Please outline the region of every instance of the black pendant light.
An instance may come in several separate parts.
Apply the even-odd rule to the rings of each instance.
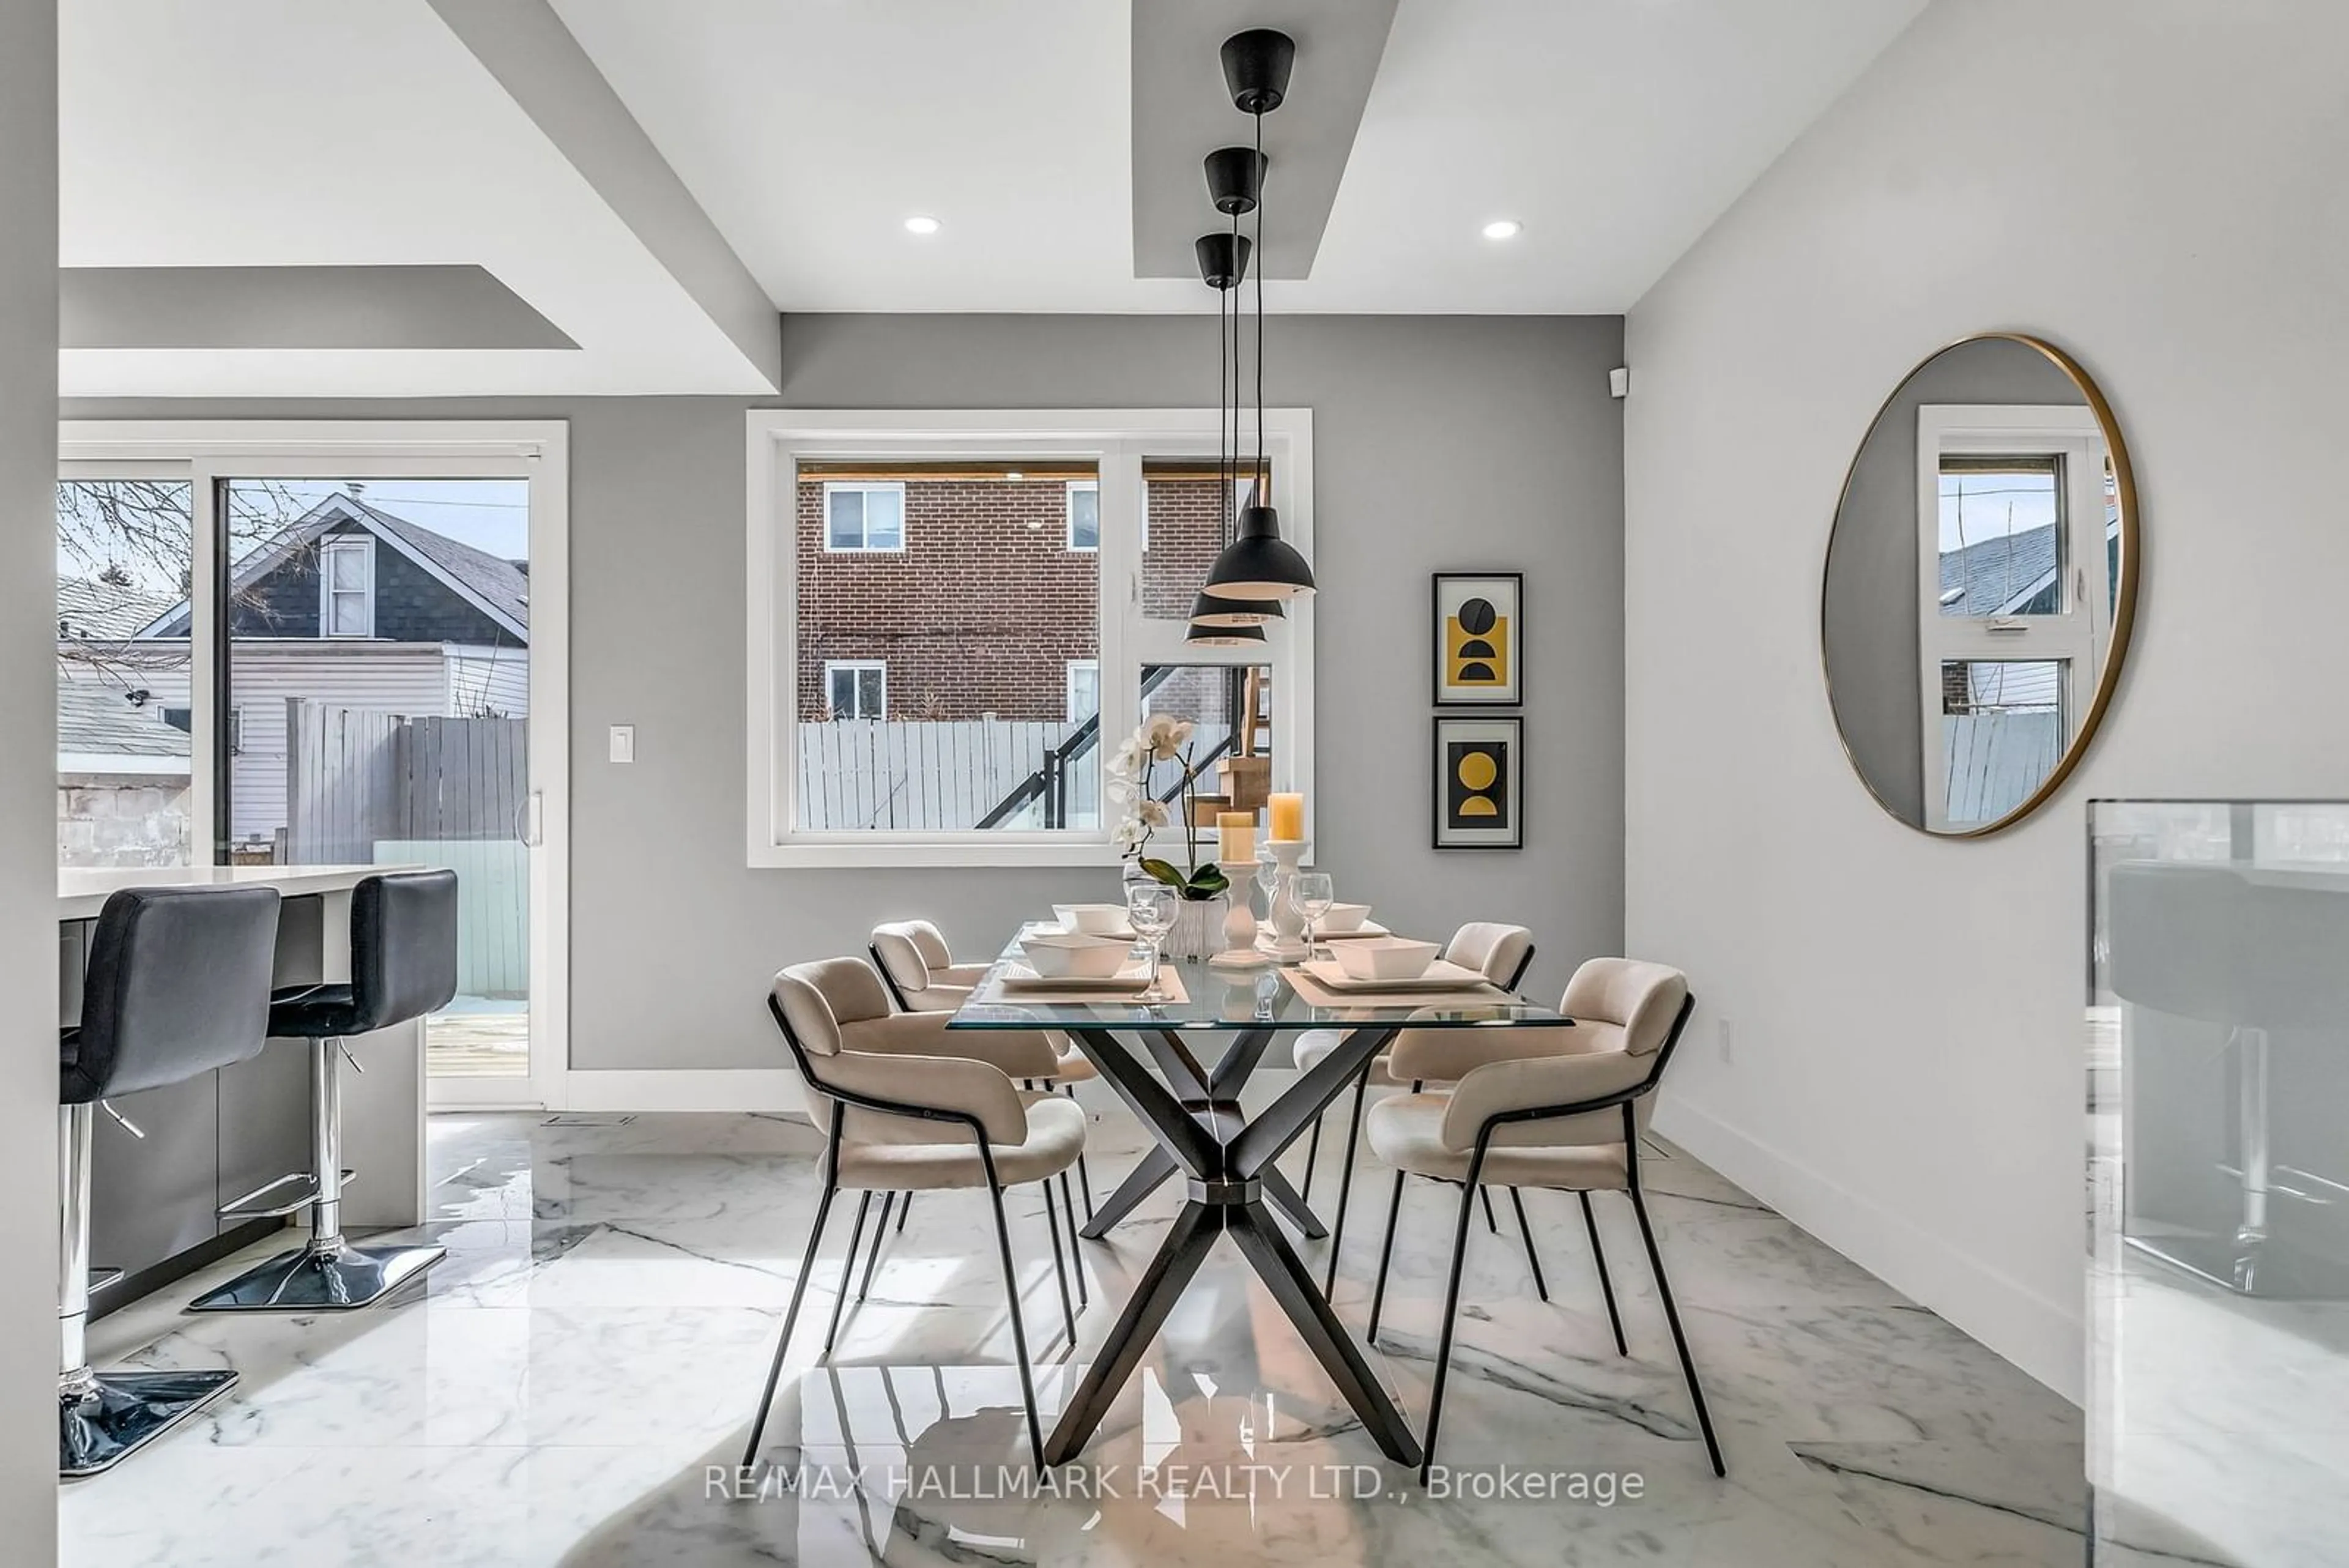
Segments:
[[[1236,347],[1237,289],[1247,271],[1251,243],[1238,232],[1237,213],[1247,209],[1226,201],[1254,202],[1253,189],[1260,180],[1261,163],[1235,166],[1216,154],[1207,161],[1208,181],[1219,209],[1233,215],[1231,230],[1202,235],[1194,244],[1203,281],[1217,291],[1219,360],[1217,403],[1218,425],[1218,538],[1226,542],[1232,537],[1232,462],[1238,442]],[[1195,598],[1185,642],[1191,647],[1245,647],[1267,641],[1256,606],[1240,601],[1221,599],[1204,592]],[[1245,182],[1248,190],[1240,195],[1237,182]],[[1231,423],[1225,422],[1228,406]]]
[[[1257,207],[1268,163],[1260,151],[1248,147],[1226,147],[1207,154],[1203,165],[1213,206],[1233,220],[1230,231],[1204,236],[1195,245],[1204,281],[1218,290],[1219,375],[1218,385],[1218,546],[1231,542],[1239,430],[1237,290],[1244,276],[1251,246],[1238,232],[1238,218]],[[1261,626],[1286,615],[1278,601],[1230,599],[1202,590],[1194,600],[1186,642],[1193,646],[1243,646],[1266,641]]]
[[[1266,492],[1263,376],[1263,270],[1260,263],[1257,276],[1257,454],[1253,472],[1256,503],[1241,510],[1237,535],[1224,546],[1208,572],[1205,591],[1215,598],[1257,603],[1276,602],[1314,592],[1316,584],[1309,563],[1280,536],[1278,513]],[[1296,57],[1294,40],[1272,29],[1253,29],[1227,38],[1221,50],[1224,73],[1236,107],[1253,118],[1255,173],[1263,173],[1263,115],[1281,106]],[[1263,214],[1261,200],[1255,202],[1257,251],[1261,254]],[[1212,157],[1209,162],[1211,182],[1217,164]],[[1235,396],[1235,437],[1238,401]]]

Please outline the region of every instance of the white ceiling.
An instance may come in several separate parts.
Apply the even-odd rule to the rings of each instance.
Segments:
[[[771,389],[772,341],[756,343],[760,288],[781,311],[1176,311],[1211,308],[1197,282],[1135,277],[1130,0],[110,0],[61,7],[63,265],[91,267],[481,266],[578,345],[578,348],[83,348],[60,356],[66,394],[169,397],[748,392]],[[1617,312],[1626,308],[1922,7],[1926,0],[1401,0],[1309,277],[1270,286],[1274,309],[1393,312]],[[1523,221],[1522,238],[1495,244],[1477,231],[1498,215]],[[938,217],[943,232],[918,239],[902,226],[916,213]],[[1214,85],[1212,61],[1170,65]],[[1266,123],[1278,171],[1281,116]],[[1292,92],[1312,91],[1309,50]]]
[[[60,356],[65,395],[274,396],[760,390],[761,383],[745,358],[423,0],[321,5],[310,0],[108,0],[61,6],[61,263],[67,266],[239,265],[429,263],[481,265],[578,343],[578,350],[76,349]]]
[[[1211,308],[1212,296],[1195,283],[1133,277],[1126,0],[700,0],[689,6],[647,5],[640,0],[554,0],[558,12],[780,307],[792,310],[1152,311]],[[1408,312],[1614,312],[1625,309],[1919,11],[1921,0],[1402,0],[1311,279],[1270,286],[1275,306],[1295,310]],[[1506,214],[1526,225],[1513,244],[1484,241],[1481,225]],[[942,233],[918,240],[901,226],[913,213],[940,218]],[[1310,92],[1310,54],[1299,63],[1295,93]],[[1279,114],[1266,130],[1278,168]]]

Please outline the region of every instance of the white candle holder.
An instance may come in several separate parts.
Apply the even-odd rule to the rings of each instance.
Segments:
[[[1309,956],[1304,936],[1307,922],[1295,897],[1295,883],[1300,862],[1309,845],[1308,840],[1270,840],[1264,846],[1278,866],[1268,910],[1267,927],[1257,934],[1257,950],[1281,961],[1299,961]]]
[[[1229,904],[1223,924],[1224,947],[1226,950],[1245,952],[1253,949],[1259,928],[1251,908],[1251,891],[1257,863],[1250,861],[1218,861],[1230,885]]]

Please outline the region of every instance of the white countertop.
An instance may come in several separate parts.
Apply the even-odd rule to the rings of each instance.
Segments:
[[[267,866],[61,868],[57,872],[60,922],[95,919],[112,892],[132,888],[201,888],[274,887],[287,897],[348,891],[367,876],[423,868],[403,865],[321,865],[314,866]]]

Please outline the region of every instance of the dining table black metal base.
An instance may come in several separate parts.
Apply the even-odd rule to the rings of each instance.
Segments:
[[[1185,1182],[1185,1200],[1092,1362],[1068,1400],[1045,1448],[1048,1463],[1067,1463],[1089,1442],[1219,1236],[1231,1238],[1383,1453],[1402,1464],[1419,1464],[1422,1447],[1360,1344],[1344,1325],[1273,1216],[1283,1210],[1311,1236],[1319,1226],[1273,1164],[1395,1034],[1393,1027],[1358,1027],[1260,1114],[1249,1116],[1237,1098],[1270,1042],[1272,1031],[1237,1026],[1232,1044],[1212,1070],[1202,1065],[1176,1031],[1138,1031],[1167,1082],[1164,1084],[1106,1028],[1069,1030],[1100,1074],[1151,1132],[1158,1146],[1099,1210],[1083,1234],[1096,1240],[1157,1187],[1180,1176]]]
[[[1144,1031],[1143,1041],[1183,1106],[1194,1117],[1245,1117],[1237,1102],[1237,1092],[1259,1064],[1273,1034],[1268,1031],[1252,1031],[1239,1037],[1211,1070],[1201,1064],[1176,1031]],[[1180,1172],[1175,1158],[1164,1146],[1153,1147],[1088,1221],[1081,1233],[1087,1240],[1101,1240],[1146,1198]],[[1330,1231],[1278,1167],[1268,1166],[1259,1175],[1265,1199],[1287,1217],[1309,1240],[1321,1240]]]

